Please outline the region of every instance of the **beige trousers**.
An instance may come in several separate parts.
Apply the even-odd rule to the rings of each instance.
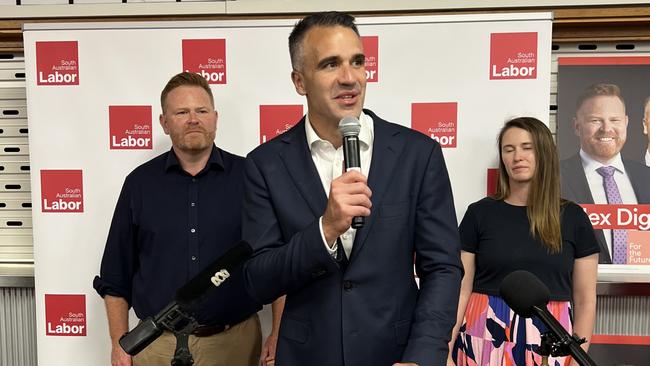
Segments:
[[[261,329],[258,314],[255,315],[223,332],[207,337],[198,337],[191,335],[188,341],[190,351],[193,357],[195,366],[258,366],[261,349]],[[162,335],[132,359],[134,366],[170,366],[176,347],[176,339],[171,332],[165,331]]]

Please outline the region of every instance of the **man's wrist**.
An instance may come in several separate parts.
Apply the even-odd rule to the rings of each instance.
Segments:
[[[325,226],[323,223],[324,218],[322,215],[319,221],[319,226],[321,237],[325,245],[331,250],[335,250],[338,236],[337,236],[332,239],[328,239],[328,237],[326,234]]]

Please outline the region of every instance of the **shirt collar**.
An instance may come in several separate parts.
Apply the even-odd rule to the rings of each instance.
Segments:
[[[650,146],[647,151],[646,149],[645,159],[646,165],[649,166],[650,166]]]
[[[214,169],[224,170],[224,166],[223,159],[221,155],[220,150],[213,143],[211,153],[205,168],[201,171],[204,172],[207,168]],[[175,153],[173,148],[171,148],[168,154],[167,159],[165,165],[165,170],[166,172],[173,168],[178,168],[176,169],[182,170],[178,158]]]
[[[359,121],[361,126],[359,134],[359,139],[361,143],[360,147],[367,148],[371,146],[373,142],[374,138],[374,122],[370,116],[362,112],[360,116]],[[305,117],[305,126],[306,134],[308,145],[311,150],[315,143],[321,142],[320,141],[329,143],[328,141],[321,139],[313,128],[307,114]]]
[[[624,174],[625,170],[620,153],[619,153],[605,165],[598,161],[597,161],[590,156],[585,151],[581,149],[580,151],[580,155],[584,169],[587,171],[594,171],[599,168],[605,166],[611,166],[615,168],[615,169],[620,172]]]

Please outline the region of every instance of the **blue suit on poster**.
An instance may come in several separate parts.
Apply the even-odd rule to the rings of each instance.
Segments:
[[[462,268],[459,257],[460,247],[451,188],[440,145],[418,132],[384,121],[368,110],[363,111],[372,117],[374,125],[373,155],[368,180],[372,193],[372,208],[363,228],[358,230],[347,267],[344,271],[326,250],[319,229],[319,220],[326,208],[327,198],[309,150],[305,132],[305,119],[284,134],[252,151],[246,160],[243,238],[253,244],[255,252],[245,269],[247,286],[253,297],[265,303],[270,303],[280,296],[287,294],[276,354],[277,365],[348,365],[390,365],[394,362],[417,362],[420,366],[445,364],[451,330],[455,322]],[[420,281],[420,290],[416,285],[413,270],[414,262]]]
[[[579,153],[560,161],[562,198],[581,204],[595,204],[585,173]],[[638,204],[650,204],[650,169],[640,163],[623,158],[623,163],[637,200]],[[603,231],[599,229],[594,231],[601,248],[599,258],[599,263],[604,264],[611,264],[612,261]]]

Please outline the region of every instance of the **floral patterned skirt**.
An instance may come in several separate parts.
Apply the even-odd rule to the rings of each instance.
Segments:
[[[476,293],[472,293],[465,312],[465,317],[452,352],[452,357],[457,366],[492,366],[496,365],[511,366],[540,366],[543,358],[538,353],[541,340],[540,335],[548,330],[538,318],[524,318],[517,315],[508,306],[501,297]],[[568,301],[551,301],[548,305],[548,310],[571,335],[572,329],[570,314],[570,305]],[[549,366],[570,366],[571,357],[549,357],[548,362]]]

